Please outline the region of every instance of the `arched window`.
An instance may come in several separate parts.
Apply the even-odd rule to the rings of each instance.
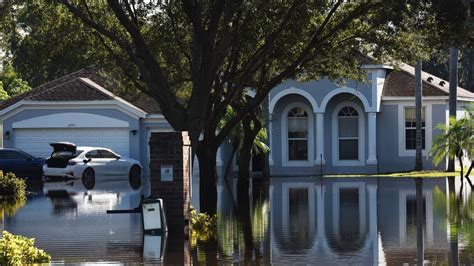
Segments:
[[[339,156],[339,160],[358,160],[359,154],[359,125],[358,118],[359,114],[354,108],[349,106],[345,106],[339,111],[338,116],[338,126]]]
[[[288,161],[297,161],[308,160],[308,113],[301,107],[294,107],[288,112],[287,121],[288,129],[287,133],[288,145]]]

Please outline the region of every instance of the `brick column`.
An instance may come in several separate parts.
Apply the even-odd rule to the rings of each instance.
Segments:
[[[151,195],[163,199],[167,218],[168,228],[170,232],[175,232],[180,233],[184,232],[185,221],[188,217],[188,213],[190,201],[190,142],[187,132],[152,132],[149,140],[150,152],[150,181]]]

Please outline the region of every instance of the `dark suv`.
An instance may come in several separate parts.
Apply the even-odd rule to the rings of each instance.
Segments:
[[[42,167],[44,163],[44,159],[35,157],[21,150],[9,148],[0,148],[0,170],[5,174],[9,172],[13,173],[18,177],[32,179],[42,179]]]

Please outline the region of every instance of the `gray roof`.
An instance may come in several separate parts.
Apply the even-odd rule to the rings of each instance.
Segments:
[[[36,87],[29,91],[11,98],[1,103],[0,104],[0,110],[12,105],[22,100],[39,101],[85,101],[112,100],[119,97],[147,113],[152,114],[161,113],[158,103],[150,97],[141,93],[137,96],[123,95],[115,95],[116,88],[116,84],[102,75],[100,70],[96,67],[88,67]]]

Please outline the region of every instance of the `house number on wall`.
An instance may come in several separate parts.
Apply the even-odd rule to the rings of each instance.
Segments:
[[[76,127],[76,124],[75,123],[72,123],[68,124],[68,127]]]

